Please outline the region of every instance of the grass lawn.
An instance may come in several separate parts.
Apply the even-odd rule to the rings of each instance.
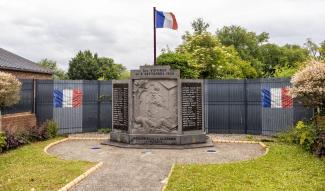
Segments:
[[[179,190],[202,190],[206,191],[211,190],[269,190],[314,190],[325,191],[325,159],[320,159],[316,158],[299,147],[294,145],[289,145],[277,143],[269,143],[270,150],[267,155],[255,160],[224,164],[200,165],[193,164],[191,165],[176,165],[168,183],[167,188],[168,191]]]
[[[72,161],[62,160],[56,157],[50,156],[43,152],[44,147],[50,143],[61,139],[63,138],[56,138],[48,141],[33,143],[0,155],[0,190],[26,190],[30,191],[33,187],[36,190],[57,190],[90,168],[95,165],[95,163],[80,161]]]

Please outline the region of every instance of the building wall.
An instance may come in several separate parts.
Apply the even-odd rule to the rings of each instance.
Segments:
[[[26,129],[32,128],[36,126],[36,119],[35,114],[33,114],[29,112],[25,112],[23,113],[8,114],[3,116],[2,117],[2,129],[5,130],[13,132],[20,132]]]
[[[9,73],[15,76],[19,79],[52,79],[52,74],[38,73],[31,72],[19,71],[14,70],[0,69],[1,72],[4,72]]]

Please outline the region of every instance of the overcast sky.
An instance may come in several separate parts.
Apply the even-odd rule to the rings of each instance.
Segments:
[[[36,62],[43,58],[49,58],[57,61],[60,67],[67,69],[69,60],[80,50],[88,49],[100,55],[113,58],[116,62],[124,65],[129,69],[136,69],[140,65],[153,63],[153,30],[152,7],[156,6],[158,10],[171,12],[175,14],[179,27],[178,31],[166,29],[157,29],[157,52],[168,45],[172,49],[181,43],[181,37],[184,32],[191,29],[191,20],[200,17],[210,24],[210,31],[215,32],[217,28],[227,25],[240,25],[252,31],[259,33],[264,31],[270,34],[270,42],[282,44],[291,43],[302,45],[307,38],[311,38],[317,42],[325,40],[325,1],[319,0],[195,0],[101,0],[0,0],[0,47],[8,50]]]

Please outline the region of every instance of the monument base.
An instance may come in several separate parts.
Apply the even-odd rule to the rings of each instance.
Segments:
[[[152,135],[139,135],[131,134],[129,135],[125,133],[111,133],[111,139],[110,139],[100,144],[113,146],[123,148],[151,149],[190,149],[197,148],[212,147],[214,146],[212,141],[209,137],[204,134],[196,135],[198,134],[192,135],[162,135],[158,134]]]
[[[115,142],[130,144],[137,145],[144,145],[142,144],[151,145],[182,145],[191,144],[206,143],[208,139],[208,138],[205,133],[182,134],[131,134],[119,132],[111,132],[110,135],[110,141]]]

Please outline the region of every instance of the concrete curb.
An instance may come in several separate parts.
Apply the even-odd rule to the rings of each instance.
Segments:
[[[100,162],[93,167],[88,170],[84,173],[79,176],[67,184],[63,187],[58,190],[59,191],[67,191],[77,184],[88,176],[99,168],[103,165],[103,162]]]
[[[251,141],[243,141],[227,140],[212,140],[213,143],[236,143],[251,144],[259,144],[263,149],[264,147],[265,151],[263,155],[261,156],[265,156],[269,151],[269,149],[263,142]]]
[[[59,191],[67,191],[84,179],[92,173],[98,169],[103,165],[103,162],[100,162],[93,167],[92,167],[82,174],[67,184],[63,187],[58,190]],[[67,138],[51,143],[44,148],[43,150],[46,154],[52,156],[48,153],[48,149],[58,144],[65,142],[69,140],[102,140],[99,138]]]
[[[167,177],[167,180],[164,185],[162,189],[162,191],[165,191],[167,187],[168,183],[168,182],[173,171],[175,166],[175,164],[173,164],[169,173]]]
[[[67,139],[72,140],[107,140],[107,138],[98,138],[92,137],[94,138],[80,137],[70,137]]]
[[[52,147],[53,146],[58,144],[69,140],[69,138],[67,138],[51,143],[44,148],[43,150],[47,155],[51,155],[48,153],[48,149]]]

